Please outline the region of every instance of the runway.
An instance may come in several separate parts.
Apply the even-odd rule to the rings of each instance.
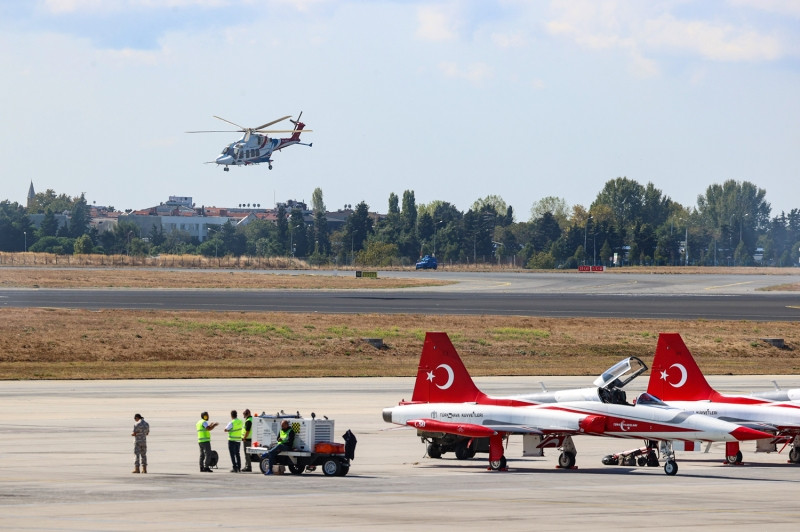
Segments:
[[[758,289],[798,281],[798,275],[722,275],[566,274],[419,272],[418,276],[450,281],[454,284],[423,289],[324,290],[92,289],[0,289],[0,308],[41,307],[99,309],[138,309],[270,312],[374,313],[504,315],[551,317],[572,317],[792,321],[800,319],[800,292],[763,292]],[[381,272],[381,275],[394,277],[417,276],[417,272]],[[342,272],[316,272],[315,274],[338,275]]]
[[[609,467],[600,464],[603,455],[638,446],[638,442],[586,436],[577,438],[578,470],[556,470],[557,453],[549,450],[544,458],[521,458],[521,439],[512,438],[507,451],[509,472],[487,472],[485,454],[468,461],[424,458],[424,448],[412,429],[392,429],[381,420],[380,410],[410,396],[412,378],[380,378],[376,379],[277,379],[60,382],[56,381],[3,382],[0,388],[0,509],[4,530],[204,530],[208,529],[377,530],[441,529],[448,530],[593,530],[701,528],[735,530],[796,525],[800,516],[794,497],[800,487],[800,468],[786,463],[785,454],[754,455],[752,443],[744,445],[745,466],[723,466],[723,447],[715,444],[710,453],[678,453],[678,476],[668,477],[661,468]],[[212,421],[227,422],[231,408],[324,414],[335,420],[337,441],[348,428],[357,435],[356,457],[347,477],[325,477],[321,472],[268,477],[255,473],[231,474],[222,426],[212,432],[212,445],[220,453],[220,468],[211,474],[198,472],[195,424],[201,410],[209,410]],[[550,389],[588,385],[586,377],[505,377],[475,379],[487,393],[517,393],[538,388],[542,379]],[[142,413],[152,429],[148,442],[149,474],[134,476],[131,430],[134,412]],[[748,391],[771,388],[770,376],[716,378],[711,381],[723,391]],[[800,379],[781,377],[783,386],[800,386]]]

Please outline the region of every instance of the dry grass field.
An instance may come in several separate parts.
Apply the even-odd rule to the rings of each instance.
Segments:
[[[295,314],[286,313],[25,309],[0,309],[0,379],[89,379],[354,376],[414,376],[425,330],[447,331],[473,375],[596,375],[624,356],[638,356],[650,364],[659,331],[680,332],[703,369],[710,374],[797,374],[800,366],[795,350],[800,346],[800,323],[782,322],[667,321],[476,316]],[[416,279],[358,279],[351,273],[336,276],[308,274],[287,276],[241,271],[234,273],[211,270],[106,269],[88,265],[93,269],[25,268],[0,268],[0,287],[145,287],[326,289],[419,287],[440,283]],[[766,337],[784,338],[787,349],[777,349],[760,340]],[[382,338],[386,346],[380,350],[365,342],[364,338]]]
[[[414,376],[425,330],[447,331],[471,372],[476,375],[595,375],[625,356],[636,355],[649,364],[660,331],[680,332],[705,371],[711,374],[797,374],[800,366],[795,350],[800,344],[800,323],[791,323],[581,319],[480,316],[355,315],[227,312],[99,311],[55,309],[1,309],[0,314],[0,379],[90,379],[343,376]],[[784,337],[788,349],[779,349],[759,340],[763,337]],[[386,346],[379,350],[362,339],[382,337]]]

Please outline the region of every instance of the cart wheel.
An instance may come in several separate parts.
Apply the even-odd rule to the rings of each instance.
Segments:
[[[345,476],[348,474],[350,467],[349,465],[343,465],[340,467],[340,471],[338,476]]]
[[[327,476],[334,476],[339,475],[342,467],[341,463],[337,460],[333,459],[327,459],[322,465],[323,473]]]
[[[302,474],[304,471],[305,467],[301,465],[292,463],[291,462],[288,464],[288,468],[291,474],[298,475]]]
[[[269,462],[267,457],[264,457],[264,458],[260,460],[259,465],[260,471],[264,474],[266,474],[269,468]]]

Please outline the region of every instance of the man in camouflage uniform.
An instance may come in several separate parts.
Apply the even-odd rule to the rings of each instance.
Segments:
[[[135,456],[135,468],[131,473],[140,473],[140,458],[141,460],[141,473],[147,473],[147,464],[146,451],[147,453],[146,437],[149,433],[149,425],[140,414],[136,413],[134,417],[136,422],[133,428],[132,436],[135,438],[134,450]]]

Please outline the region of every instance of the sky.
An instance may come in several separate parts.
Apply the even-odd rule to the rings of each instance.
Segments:
[[[710,185],[746,180],[765,190],[774,215],[800,207],[800,7],[797,0],[507,1],[273,0],[7,0],[0,4],[0,63],[3,67],[0,112],[0,198],[24,203],[31,180],[39,193],[48,189],[120,210],[152,207],[174,196],[191,196],[197,206],[233,207],[246,202],[266,207],[291,199],[309,202],[318,186],[329,211],[366,201],[372,211],[387,212],[389,194],[413,190],[418,205],[442,199],[465,211],[477,200],[494,194],[514,208],[516,221],[527,221],[534,203],[551,195],[588,208],[607,182],[621,176],[655,187],[685,207],[694,207]],[[262,165],[230,169],[209,164],[238,133],[186,134],[189,130],[227,129],[213,114],[249,127],[302,111],[312,147],[294,146],[274,155],[273,171]]]

